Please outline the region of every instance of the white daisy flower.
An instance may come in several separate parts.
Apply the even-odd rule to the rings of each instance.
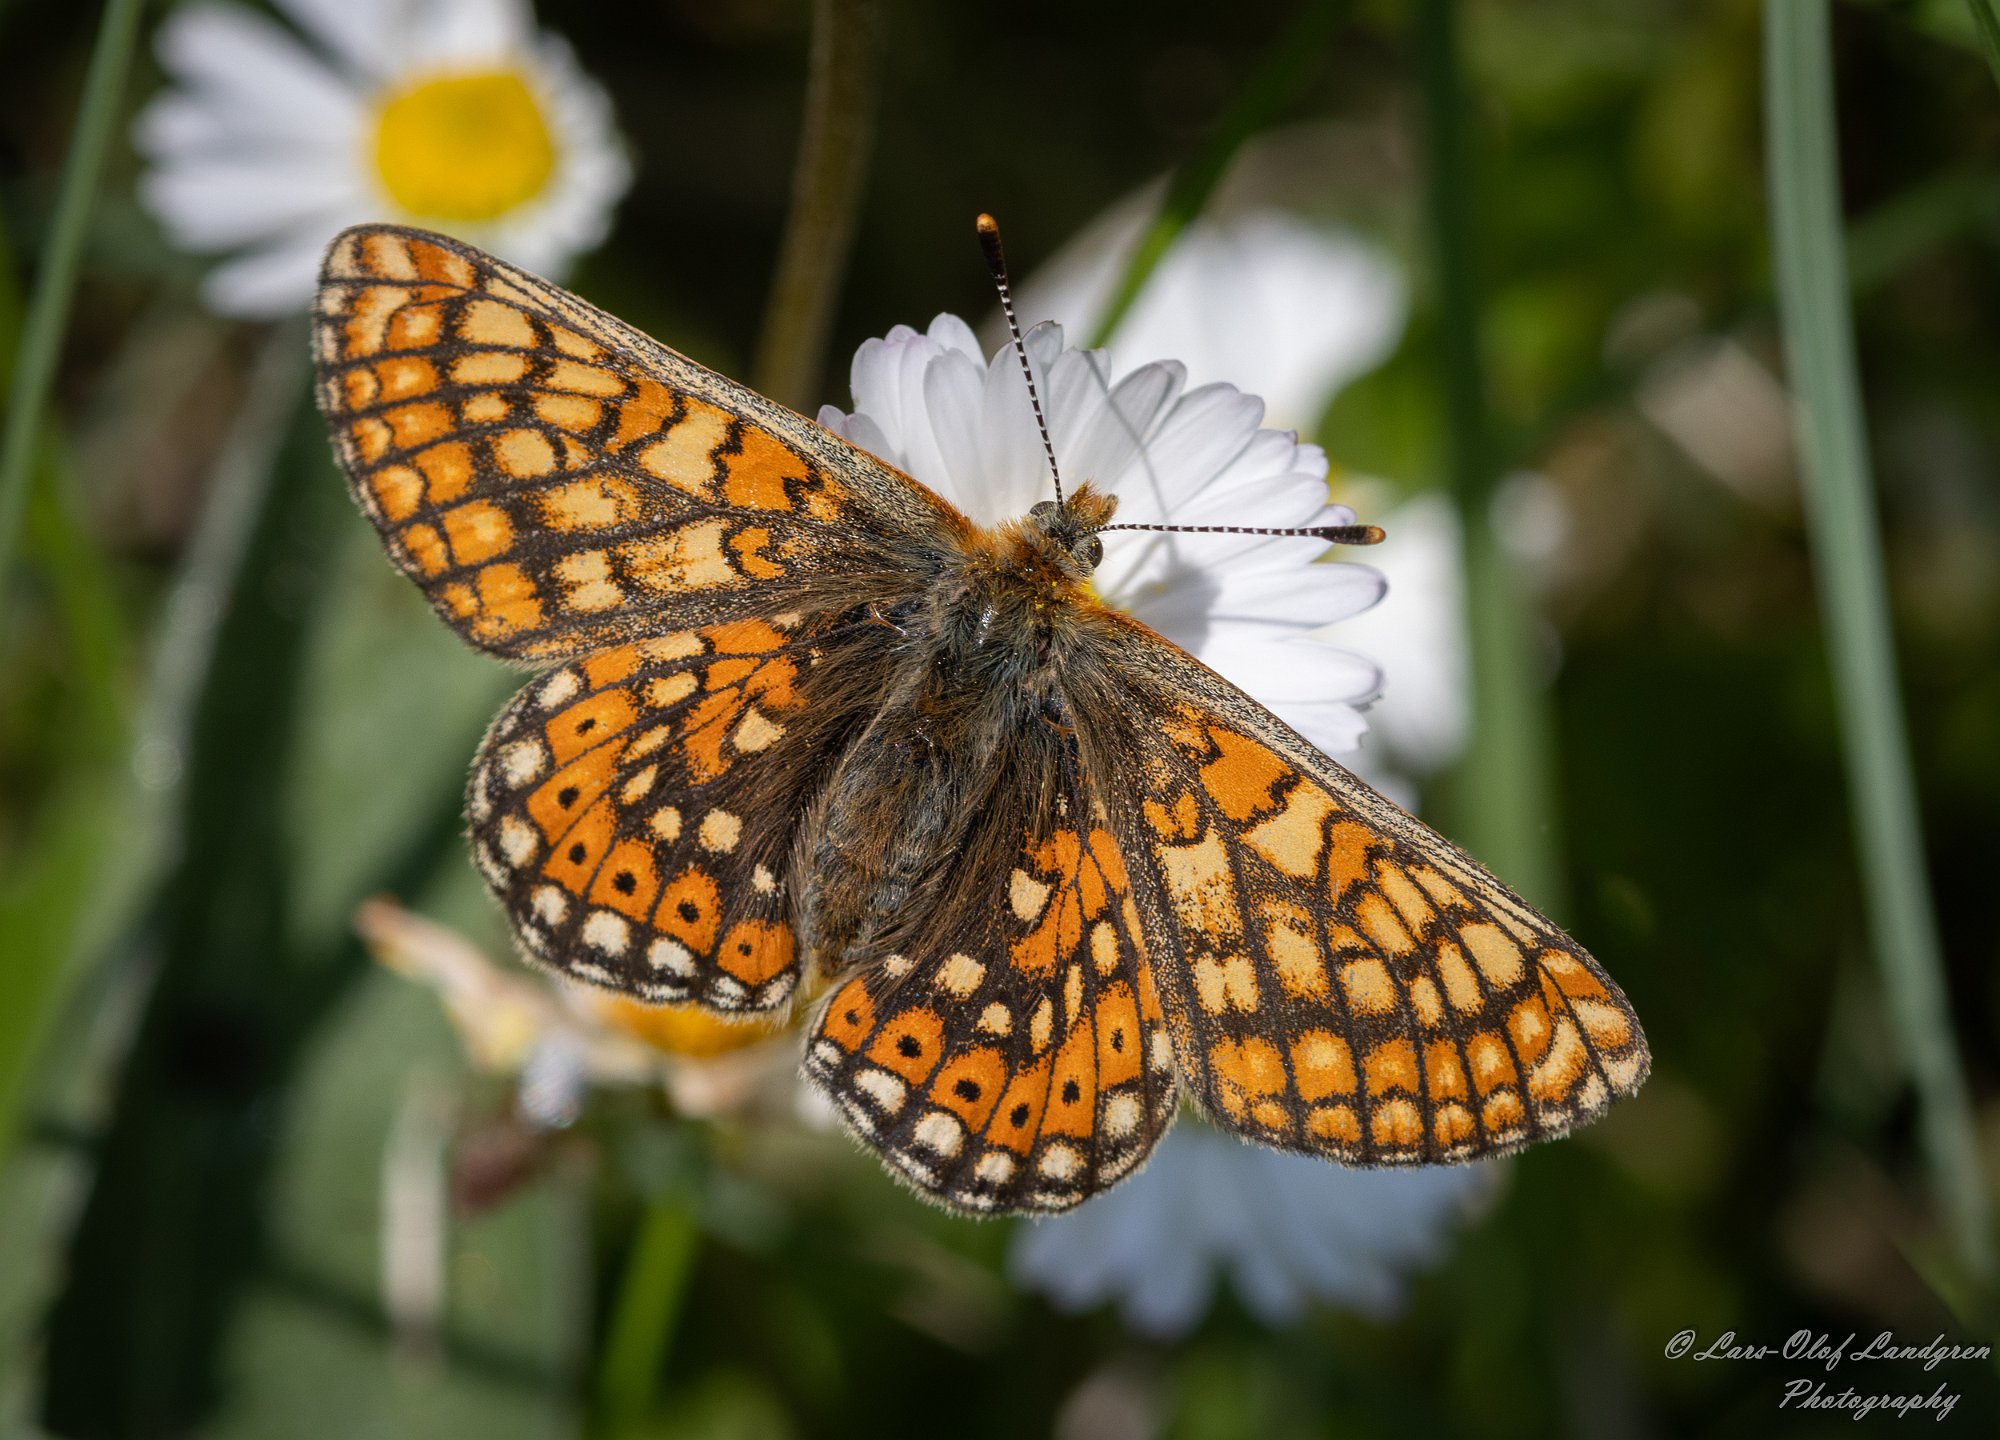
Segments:
[[[155,52],[174,85],[153,100],[136,120],[134,142],[150,162],[139,195],[178,246],[197,252],[235,252],[207,276],[203,296],[218,312],[261,319],[301,309],[308,303],[324,247],[339,229],[363,221],[397,220],[458,235],[538,273],[559,276],[575,256],[600,242],[631,175],[604,92],[581,71],[563,40],[537,28],[526,0],[275,0],[295,30],[239,5],[199,0],[176,10],[158,29]]]
[[[1185,1335],[1203,1319],[1225,1274],[1250,1313],[1271,1326],[1294,1322],[1316,1301],[1384,1319],[1401,1304],[1405,1272],[1438,1259],[1456,1223],[1492,1193],[1500,1172],[1492,1165],[1395,1171],[1347,1169],[1310,1157],[1248,1145],[1201,1122],[1184,1120],[1164,1138],[1141,1175],[1068,1214],[1018,1227],[1008,1264],[1015,1282],[1045,1293],[1060,1308],[1076,1312],[1114,1301],[1131,1328],[1163,1339]]]
[[[1025,338],[1059,466],[1071,487],[1086,480],[1119,499],[1117,522],[1280,527],[1353,524],[1353,511],[1328,503],[1326,454],[1291,433],[1261,428],[1263,403],[1225,383],[1188,389],[1183,365],[1162,360],[1118,376],[1106,352],[1069,349],[1058,326],[1045,323]],[[1384,593],[1380,573],[1362,564],[1318,564],[1326,548],[1295,536],[1106,534],[1105,555],[1093,578],[1099,598],[1149,624],[1267,705],[1313,743],[1330,752],[1352,749],[1365,727],[1357,708],[1376,694],[1379,673],[1370,661],[1327,640],[1324,628],[1370,607]],[[932,487],[976,522],[993,525],[1022,515],[1054,492],[1017,358],[1008,346],[987,357],[964,320],[941,314],[922,335],[904,326],[860,346],[852,366],[853,414],[826,406],[819,421]]]

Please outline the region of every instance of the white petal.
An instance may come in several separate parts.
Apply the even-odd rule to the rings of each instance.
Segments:
[[[1186,391],[1160,423],[1148,447],[1153,461],[1143,486],[1120,487],[1121,518],[1157,522],[1221,475],[1254,439],[1262,412],[1261,401],[1222,384]]]
[[[528,50],[535,34],[531,11],[520,0],[417,0],[403,29],[407,55],[405,66],[419,70],[437,68],[465,68],[504,63]]]
[[[859,413],[847,417],[837,431],[852,443],[897,468],[903,468],[900,457],[872,416]]]
[[[899,445],[908,473],[934,488],[947,488],[951,483],[937,433],[937,425],[926,404],[926,377],[932,367],[943,358],[943,351],[926,337],[919,337],[918,342],[901,349],[892,377],[900,392],[899,409],[902,419]]]
[[[1262,429],[1255,432],[1232,460],[1215,475],[1206,489],[1211,494],[1228,494],[1234,486],[1287,474],[1302,475],[1308,480],[1304,493],[1311,494],[1314,508],[1327,502],[1325,479],[1327,470],[1324,452],[1319,447],[1299,445],[1291,433]]]
[[[967,323],[959,317],[948,312],[942,312],[933,319],[926,336],[945,350],[959,353],[984,366],[985,357],[976,337]]]
[[[314,233],[289,235],[262,249],[250,251],[217,265],[205,278],[201,289],[206,302],[219,313],[248,318],[274,318],[306,308],[315,287],[320,263],[330,236]]]
[[[1423,775],[1447,766],[1462,751],[1469,722],[1469,682],[1457,516],[1442,496],[1427,493],[1380,516],[1388,539],[1368,551],[1369,561],[1389,579],[1389,598],[1365,614],[1343,623],[1333,633],[1340,641],[1382,658],[1385,671],[1383,697],[1370,713],[1371,725],[1387,745],[1389,758]]]
[[[269,18],[233,5],[200,3],[175,11],[160,27],[154,43],[162,68],[177,80],[188,103],[200,104],[213,117],[206,126],[215,141],[254,150],[279,147],[290,141],[343,140],[357,133],[360,103],[355,91]],[[134,135],[142,151],[153,155],[191,127],[189,120],[149,120],[143,111]]]
[[[1103,351],[1064,350],[1038,379],[1042,386],[1042,403],[1057,461],[1066,471],[1076,471],[1075,457],[1080,456],[1083,439],[1108,401],[1110,386],[1109,357]]]
[[[1052,497],[1041,439],[1036,429],[1025,382],[1011,344],[991,357],[982,386],[982,407],[979,432],[984,461],[985,495],[981,505],[965,513],[988,525],[1019,516],[1039,500]],[[1038,389],[1044,372],[1037,370]],[[1036,352],[1030,348],[1031,364]]]
[[[1169,635],[1200,632],[1213,625],[1236,625],[1274,637],[1292,638],[1360,613],[1380,601],[1388,584],[1381,574],[1368,566],[1353,564],[1236,565],[1214,571],[1210,583],[1151,590],[1129,608],[1137,618]],[[1313,541],[1288,538],[1286,544],[1310,551]]]
[[[292,164],[352,166],[363,147],[362,115],[359,104],[343,93],[334,104],[317,108],[309,103],[283,108],[282,116],[262,100],[251,102],[207,92],[170,90],[159,94],[136,115],[131,133],[135,149],[159,163],[191,162],[211,156],[232,157],[268,156]]]
[[[1040,1290],[1067,1311],[1115,1301],[1132,1328],[1167,1339],[1188,1333],[1206,1314],[1218,1275],[1227,1273],[1253,1313],[1270,1325],[1286,1323],[1315,1301],[1380,1314],[1400,1300],[1403,1273],[1437,1258],[1455,1221],[1496,1183],[1492,1166],[1443,1167],[1417,1172],[1356,1171],[1239,1142],[1203,1123],[1182,1123],[1163,1138],[1145,1171],[1070,1214],[1017,1228],[1008,1261],[1015,1282]]]
[[[1326,701],[1357,705],[1371,702],[1380,691],[1381,670],[1373,660],[1347,649],[1306,640],[1278,638],[1233,624],[1219,623],[1212,627],[1200,659],[1273,708],[1290,701]]]
[[[378,81],[394,74],[402,66],[411,0],[277,0],[277,5],[354,72]]]
[[[1346,757],[1359,749],[1369,728],[1366,716],[1356,707],[1343,702],[1289,699],[1270,702],[1267,706],[1303,738],[1325,755]]]
[[[1158,363],[1144,366],[1117,382],[1089,425],[1073,438],[1065,461],[1072,484],[1088,479],[1115,491],[1121,488],[1129,468],[1149,465],[1152,447],[1147,443],[1180,392],[1185,372],[1176,364]]]
[[[921,348],[926,342],[907,326],[897,325],[884,338],[866,340],[857,350],[850,367],[850,384],[855,413],[869,416],[894,450],[899,454],[904,431],[902,370],[910,350]]]
[[[938,472],[925,481],[942,496],[969,514],[981,512],[988,487],[981,427],[985,367],[982,362],[957,347],[948,347],[928,364],[923,376],[924,402],[939,455]]]
[[[141,177],[139,195],[184,248],[200,251],[228,248],[280,233],[317,228],[317,243],[323,248],[343,224],[367,218],[366,200],[355,176],[327,166],[287,165],[270,158],[226,159],[216,157],[154,168]]]

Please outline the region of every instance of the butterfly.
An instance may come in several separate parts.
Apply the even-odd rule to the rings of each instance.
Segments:
[[[1140,1166],[1186,1097],[1246,1139],[1360,1166],[1469,1161],[1563,1134],[1641,1085],[1650,1061],[1637,1016],[1587,952],[1465,854],[1312,747],[1254,699],[1090,590],[1116,500],[1084,484],[997,528],[976,525],[922,484],[818,425],[679,355],[569,293],[457,241],[376,224],[344,231],[327,254],[313,317],[317,394],[349,486],[395,562],[457,633],[482,651],[537,671],[492,724],[473,765],[467,800],[472,854],[530,958],[562,975],[639,999],[751,1016],[810,1007],[802,1066],[859,1139],[924,1196],[967,1213],[1064,1211]]]

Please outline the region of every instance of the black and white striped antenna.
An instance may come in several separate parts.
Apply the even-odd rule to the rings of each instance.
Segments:
[[[976,221],[976,229],[988,268],[997,288],[1003,312],[1026,384],[1037,427],[1052,475],[1058,506],[1064,502],[1062,483],[1050,435],[1015,310],[998,222],[988,213],[980,213]],[[1309,537],[1340,545],[1370,545],[1382,542],[1386,533],[1376,525],[1355,525],[1269,528],[1216,525],[1184,525],[1121,523],[1102,526],[1100,530],[1149,531],[1167,533],[1211,533]]]

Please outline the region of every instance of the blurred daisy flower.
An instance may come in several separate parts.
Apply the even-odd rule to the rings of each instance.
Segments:
[[[1225,383],[1189,388],[1185,365],[1168,359],[1118,373],[1107,352],[1069,348],[1060,327],[1048,322],[1029,331],[1025,343],[1058,461],[1071,485],[1087,480],[1119,498],[1118,522],[1281,526],[1353,524],[1353,511],[1328,503],[1326,455],[1289,432],[1262,428],[1263,402]],[[1382,576],[1363,564],[1318,564],[1326,549],[1294,536],[1129,534],[1110,535],[1092,581],[1101,600],[1139,618],[1260,699],[1316,744],[1333,752],[1352,749],[1366,726],[1357,708],[1375,696],[1379,676],[1373,663],[1327,639],[1326,627],[1371,607],[1383,594]],[[987,355],[964,320],[940,314],[923,334],[904,326],[860,346],[852,366],[853,413],[825,406],[819,421],[924,482],[978,523],[997,524],[1021,515],[1053,491],[1017,357],[1008,346]]]
[[[238,5],[201,0],[175,10],[158,29],[156,55],[173,84],[138,116],[134,142],[150,162],[139,195],[178,246],[201,253],[234,252],[207,276],[203,296],[219,313],[262,318],[299,310],[308,302],[324,247],[339,229],[364,220],[398,220],[458,235],[539,273],[559,276],[575,256],[600,242],[631,176],[603,91],[580,70],[565,42],[536,26],[526,0],[275,0],[294,28]]]
[[[1191,223],[1161,261],[1115,331],[1118,352],[1133,357],[1173,356],[1185,364],[1191,384],[1225,380],[1263,399],[1268,424],[1310,432],[1339,388],[1385,361],[1401,337],[1407,313],[1407,290],[1396,264],[1380,248],[1345,230],[1318,225],[1284,210],[1262,206]],[[1153,213],[1152,205],[1120,204],[1029,277],[1019,290],[1018,309],[1024,319],[1093,323],[1103,314]]]
[[[516,1107],[520,1118],[535,1129],[560,1129],[576,1121],[591,1087],[662,1086],[678,1113],[704,1117],[741,1110],[772,1088],[789,1085],[795,1055],[780,1023],[725,1019],[693,1006],[645,1005],[593,988],[541,980],[498,965],[455,932],[383,899],[365,904],[356,916],[356,929],[376,959],[388,969],[436,990],[476,1069],[517,1078]]]
[[[1219,1277],[1226,1274],[1250,1313],[1271,1326],[1295,1322],[1315,1303],[1337,1305],[1373,1318],[1386,1318],[1401,1301],[1403,1272],[1435,1258],[1470,1205],[1491,1192],[1497,1173],[1487,1166],[1395,1171],[1348,1169],[1311,1157],[1249,1145],[1200,1122],[1182,1118],[1137,1177],[1064,1216],[1018,1228],[1008,1265],[1017,1283],[1043,1292],[1062,1309],[1081,1310],[1114,1301],[1131,1329],[1166,1339],[1191,1331],[1211,1305]]]
[[[1385,677],[1382,693],[1367,713],[1368,738],[1359,754],[1342,760],[1407,808],[1417,807],[1416,782],[1447,769],[1463,751],[1470,722],[1470,685],[1459,525],[1455,510],[1443,494],[1429,491],[1368,514],[1385,529],[1387,539],[1370,550],[1370,560],[1387,578],[1392,599],[1347,623],[1341,638],[1363,653],[1383,657]]]

